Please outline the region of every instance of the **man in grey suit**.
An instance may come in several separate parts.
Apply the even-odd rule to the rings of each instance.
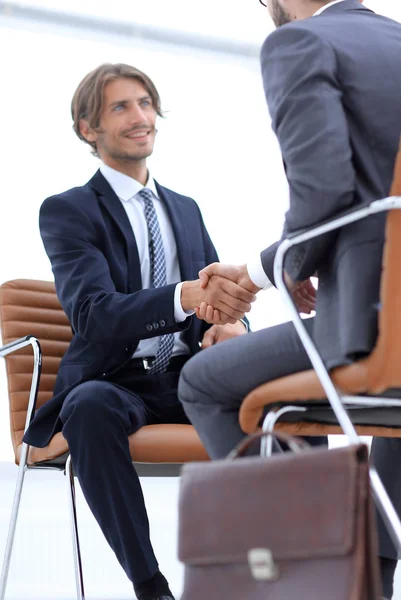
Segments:
[[[267,0],[267,7],[278,29],[265,40],[261,54],[263,82],[273,127],[280,144],[290,191],[290,206],[285,219],[284,236],[334,217],[343,211],[388,195],[401,129],[401,25],[368,10],[357,0]],[[344,365],[371,352],[375,343],[385,216],[378,215],[348,226],[337,232],[320,237],[291,250],[285,265],[287,283],[296,295],[299,308],[308,311],[314,306],[314,295],[307,280],[316,273],[319,279],[315,318],[306,321],[328,368]],[[187,413],[213,459],[225,456],[244,435],[238,424],[238,411],[245,394],[264,382],[311,367],[292,324],[286,323],[214,347],[190,360],[182,371],[179,393]],[[255,292],[272,284],[276,243],[242,267],[212,264],[203,271],[204,286],[212,274],[222,275]],[[396,505],[401,510],[401,486],[397,456],[401,456],[400,441],[377,439],[373,445],[374,460]],[[384,596],[391,599],[397,553],[380,523],[380,550]],[[211,307],[201,306],[197,315],[211,322],[218,320],[220,314]]]

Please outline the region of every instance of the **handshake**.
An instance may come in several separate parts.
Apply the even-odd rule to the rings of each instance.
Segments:
[[[251,310],[251,305],[256,299],[256,295],[261,289],[254,284],[249,275],[246,265],[237,266],[214,263],[200,271],[198,280],[184,282],[181,291],[181,302],[183,310],[187,312],[194,310],[198,318],[217,325],[234,324]],[[316,291],[310,280],[294,283],[286,273],[286,282],[295,303],[299,311],[304,313],[309,314],[315,309]]]
[[[234,324],[251,310],[251,305],[256,299],[256,293],[260,290],[251,280],[245,265],[238,266],[213,263],[200,271],[198,280],[184,282],[181,293],[181,303],[184,311],[195,310],[197,317],[213,324]]]

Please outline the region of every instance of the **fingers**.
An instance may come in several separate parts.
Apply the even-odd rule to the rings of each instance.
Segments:
[[[294,298],[295,300],[295,298],[309,306],[313,309],[315,306],[316,302],[316,298],[313,296],[301,290],[299,290],[293,294]]]
[[[227,265],[216,262],[209,265],[200,271],[199,271],[198,275],[201,281],[201,287],[205,288],[207,284],[206,276],[209,279],[214,275],[231,280],[231,281],[236,282],[239,280],[242,271],[242,267],[234,265]]]
[[[301,301],[295,301],[296,306],[299,313],[308,314],[308,315],[311,314],[314,309],[309,306],[310,305],[305,304]]]
[[[229,280],[217,276],[213,276],[209,279],[209,283],[205,291],[205,301],[216,309],[237,320],[243,317],[245,313],[250,311],[252,302],[256,299],[255,295]]]
[[[212,306],[206,305],[206,313],[205,320],[210,323],[215,323],[220,320],[220,316],[219,311],[215,310]]]
[[[202,302],[200,306],[195,308],[195,312],[198,319],[203,320],[211,324],[222,325],[228,323],[230,323],[234,320],[227,315],[220,313],[220,311],[207,304],[206,302]]]
[[[306,281],[298,283],[294,286],[293,294],[293,298],[298,310],[306,314],[310,314],[315,309],[316,303],[316,290],[310,280],[306,280]]]
[[[232,324],[232,325],[236,323],[238,319],[237,319],[234,317],[232,317],[220,311],[219,310],[220,316],[220,320],[219,324],[224,325],[228,324]]]
[[[228,279],[219,278],[218,285],[220,285],[221,289],[231,296],[249,305],[254,302],[256,298],[255,294]],[[216,281],[217,285],[217,277],[215,276],[211,278],[210,282]]]
[[[317,293],[315,288],[310,280],[306,280],[308,281],[303,282],[301,288],[302,293],[304,297],[308,297],[311,299],[316,299],[316,295]]]
[[[201,270],[198,274],[200,282],[200,286],[202,290],[203,289],[207,287],[209,280],[209,276],[205,270]]]
[[[234,324],[239,320],[244,318],[244,313],[235,309],[230,305],[221,300],[219,303],[219,310],[221,318],[221,321],[225,324],[229,323]],[[249,310],[251,308],[249,304]],[[248,312],[250,311],[245,311]]]
[[[205,349],[212,346],[216,343],[216,339],[218,330],[218,326],[217,325],[213,325],[205,334],[202,341],[201,348]]]
[[[196,315],[198,319],[203,320],[211,324],[215,323],[220,320],[219,312],[205,302],[202,302],[200,306],[195,309]]]
[[[212,263],[200,271],[199,270],[198,276],[200,280],[200,287],[203,289],[207,287],[209,280],[209,278],[213,275],[219,274],[218,273],[219,267],[222,266],[218,263]]]
[[[315,311],[315,302],[310,301],[303,298],[296,294],[294,294],[293,298],[299,312],[302,312],[306,314],[310,314],[314,309]]]

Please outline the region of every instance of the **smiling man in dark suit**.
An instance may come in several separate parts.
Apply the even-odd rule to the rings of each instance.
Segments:
[[[401,24],[373,13],[357,0],[259,0],[266,6],[277,28],[265,41],[261,53],[263,84],[274,131],[279,141],[289,185],[290,205],[285,218],[284,236],[322,222],[363,203],[386,197],[389,192],[401,130]],[[285,264],[287,284],[313,306],[314,298],[307,280],[317,272],[319,279],[315,317],[305,322],[328,368],[346,364],[369,354],[374,346],[377,334],[377,320],[385,215],[374,216],[291,249]],[[310,363],[292,323],[283,323],[209,350],[184,366],[180,384],[180,395],[187,413],[212,457],[224,457],[244,435],[238,423],[238,413],[242,400],[252,389],[265,382],[310,368]],[[264,250],[245,266],[212,265],[204,272],[205,284],[209,275],[223,275],[255,292],[274,283],[273,266],[277,243]],[[401,514],[400,440],[375,439],[372,452],[376,466],[397,508]],[[380,525],[380,550],[384,597],[391,598],[397,553],[384,528]],[[212,321],[219,312],[204,306],[198,315]]]
[[[77,88],[72,103],[74,129],[79,138],[90,145],[102,162],[100,169],[88,183],[47,199],[40,209],[40,232],[53,269],[58,297],[70,321],[74,336],[60,366],[53,398],[37,412],[25,438],[29,444],[43,448],[60,429],[68,442],[75,471],[87,501],[106,538],[133,584],[138,600],[173,600],[167,581],[159,570],[149,537],[149,525],[140,483],[130,458],[128,436],[146,424],[189,422],[176,395],[179,372],[189,357],[200,349],[247,332],[247,322],[241,320],[255,296],[225,278],[214,277],[209,290],[202,290],[197,276],[199,269],[217,260],[217,254],[206,230],[198,207],[193,200],[160,186],[149,174],[145,160],[153,151],[157,117],[162,115],[158,92],[149,77],[132,66],[105,64],[88,74]],[[192,315],[203,300],[216,305],[224,315],[219,324],[212,327]]]

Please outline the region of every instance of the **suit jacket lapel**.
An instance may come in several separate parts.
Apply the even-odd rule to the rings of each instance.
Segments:
[[[164,203],[167,209],[173,229],[177,247],[177,251],[182,281],[192,279],[191,260],[190,246],[188,232],[190,224],[185,217],[185,211],[186,207],[184,202],[182,202],[181,198],[173,192],[161,186],[156,181],[156,185],[159,196]]]
[[[127,249],[127,254],[129,278],[130,288],[137,289],[142,287],[142,283],[139,254],[134,234],[126,212],[121,201],[103,176],[98,170],[89,183],[98,192],[99,201],[109,214],[122,232]]]

